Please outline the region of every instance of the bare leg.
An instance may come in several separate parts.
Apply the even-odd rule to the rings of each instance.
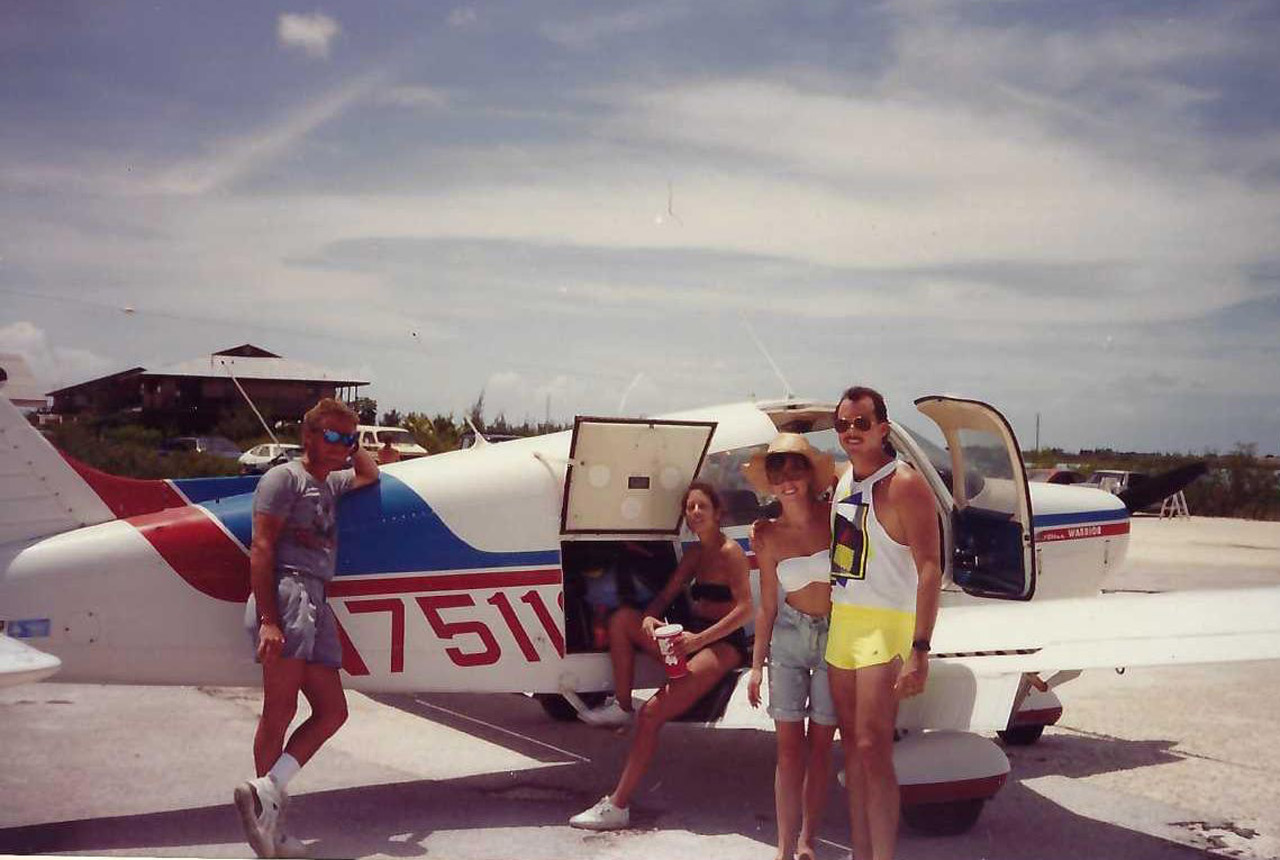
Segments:
[[[871,845],[864,801],[865,790],[860,761],[857,753],[855,732],[857,708],[857,695],[856,674],[854,670],[847,670],[828,664],[828,675],[838,719],[844,762],[848,809],[851,831],[852,855],[859,860],[868,860],[871,856]]]
[[[894,693],[894,685],[902,664],[900,657],[888,663],[860,669],[855,672],[857,690],[855,748],[860,763],[865,791],[864,798],[871,850],[870,860],[891,860],[895,849],[900,815],[900,797],[893,759],[893,738],[897,712],[897,699]]]
[[[630,712],[632,708],[632,696],[634,677],[635,651],[642,650],[656,658],[660,656],[655,642],[644,633],[641,624],[642,617],[639,611],[630,607],[621,607],[610,616],[608,629],[610,657],[613,667],[616,699],[622,710]]]
[[[830,759],[836,728],[815,723],[811,720],[808,725],[808,758],[803,787],[803,817],[797,845],[797,856],[815,857],[813,843],[822,821],[827,796],[830,773]]]
[[[741,663],[739,652],[725,643],[717,643],[691,656],[688,662],[689,674],[670,682],[651,698],[641,710],[627,761],[611,798],[616,807],[625,808],[651,762],[657,746],[658,733],[666,722],[682,714],[713,687],[717,682]]]
[[[778,751],[775,778],[775,800],[778,834],[778,860],[790,860],[795,854],[801,817],[801,798],[805,777],[804,769],[807,757],[807,745],[803,720],[797,721],[775,721]]]
[[[283,751],[286,733],[296,713],[298,693],[302,685],[306,665],[304,661],[297,659],[278,658],[262,665],[263,679],[263,708],[254,737],[254,757],[257,776],[264,776],[279,758]]]
[[[318,664],[306,664],[301,689],[311,707],[312,714],[292,734],[285,749],[303,766],[315,753],[346,721],[348,714],[347,705],[338,670]]]

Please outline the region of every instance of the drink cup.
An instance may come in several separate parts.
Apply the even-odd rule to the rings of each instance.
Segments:
[[[669,679],[675,679],[685,676],[688,672],[686,661],[683,655],[676,653],[674,646],[676,638],[683,632],[684,628],[679,624],[668,624],[659,627],[654,630],[655,639],[662,657],[663,666]]]

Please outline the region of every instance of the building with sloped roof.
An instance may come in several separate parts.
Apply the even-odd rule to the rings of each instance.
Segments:
[[[213,425],[223,414],[247,407],[246,394],[263,414],[278,420],[296,421],[323,396],[351,402],[358,397],[358,389],[370,382],[351,378],[325,368],[286,358],[248,343],[204,356],[149,370],[138,367],[50,392],[55,413],[72,415],[90,411],[98,415],[133,410],[193,428]]]

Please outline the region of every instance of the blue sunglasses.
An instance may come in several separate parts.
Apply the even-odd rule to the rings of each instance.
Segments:
[[[348,448],[356,446],[357,436],[355,433],[346,434],[330,429],[322,429],[321,434],[323,439],[330,444],[340,444]]]

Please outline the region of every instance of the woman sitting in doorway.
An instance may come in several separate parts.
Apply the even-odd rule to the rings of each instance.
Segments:
[[[748,560],[742,548],[721,531],[722,502],[712,485],[695,480],[686,491],[683,504],[685,521],[699,541],[687,550],[667,584],[642,613],[626,606],[616,611],[609,620],[610,655],[614,665],[615,697],[610,702],[583,715],[583,720],[596,725],[624,725],[632,720],[631,695],[637,649],[661,659],[653,631],[664,624],[661,616],[685,587],[689,584],[693,619],[672,643],[676,653],[687,659],[687,674],[671,680],[641,707],[634,738],[622,773],[613,791],[592,807],[570,819],[571,826],[594,830],[622,829],[629,825],[629,801],[654,756],[659,731],[666,722],[682,715],[725,676],[751,659],[743,626],[752,615]]]

